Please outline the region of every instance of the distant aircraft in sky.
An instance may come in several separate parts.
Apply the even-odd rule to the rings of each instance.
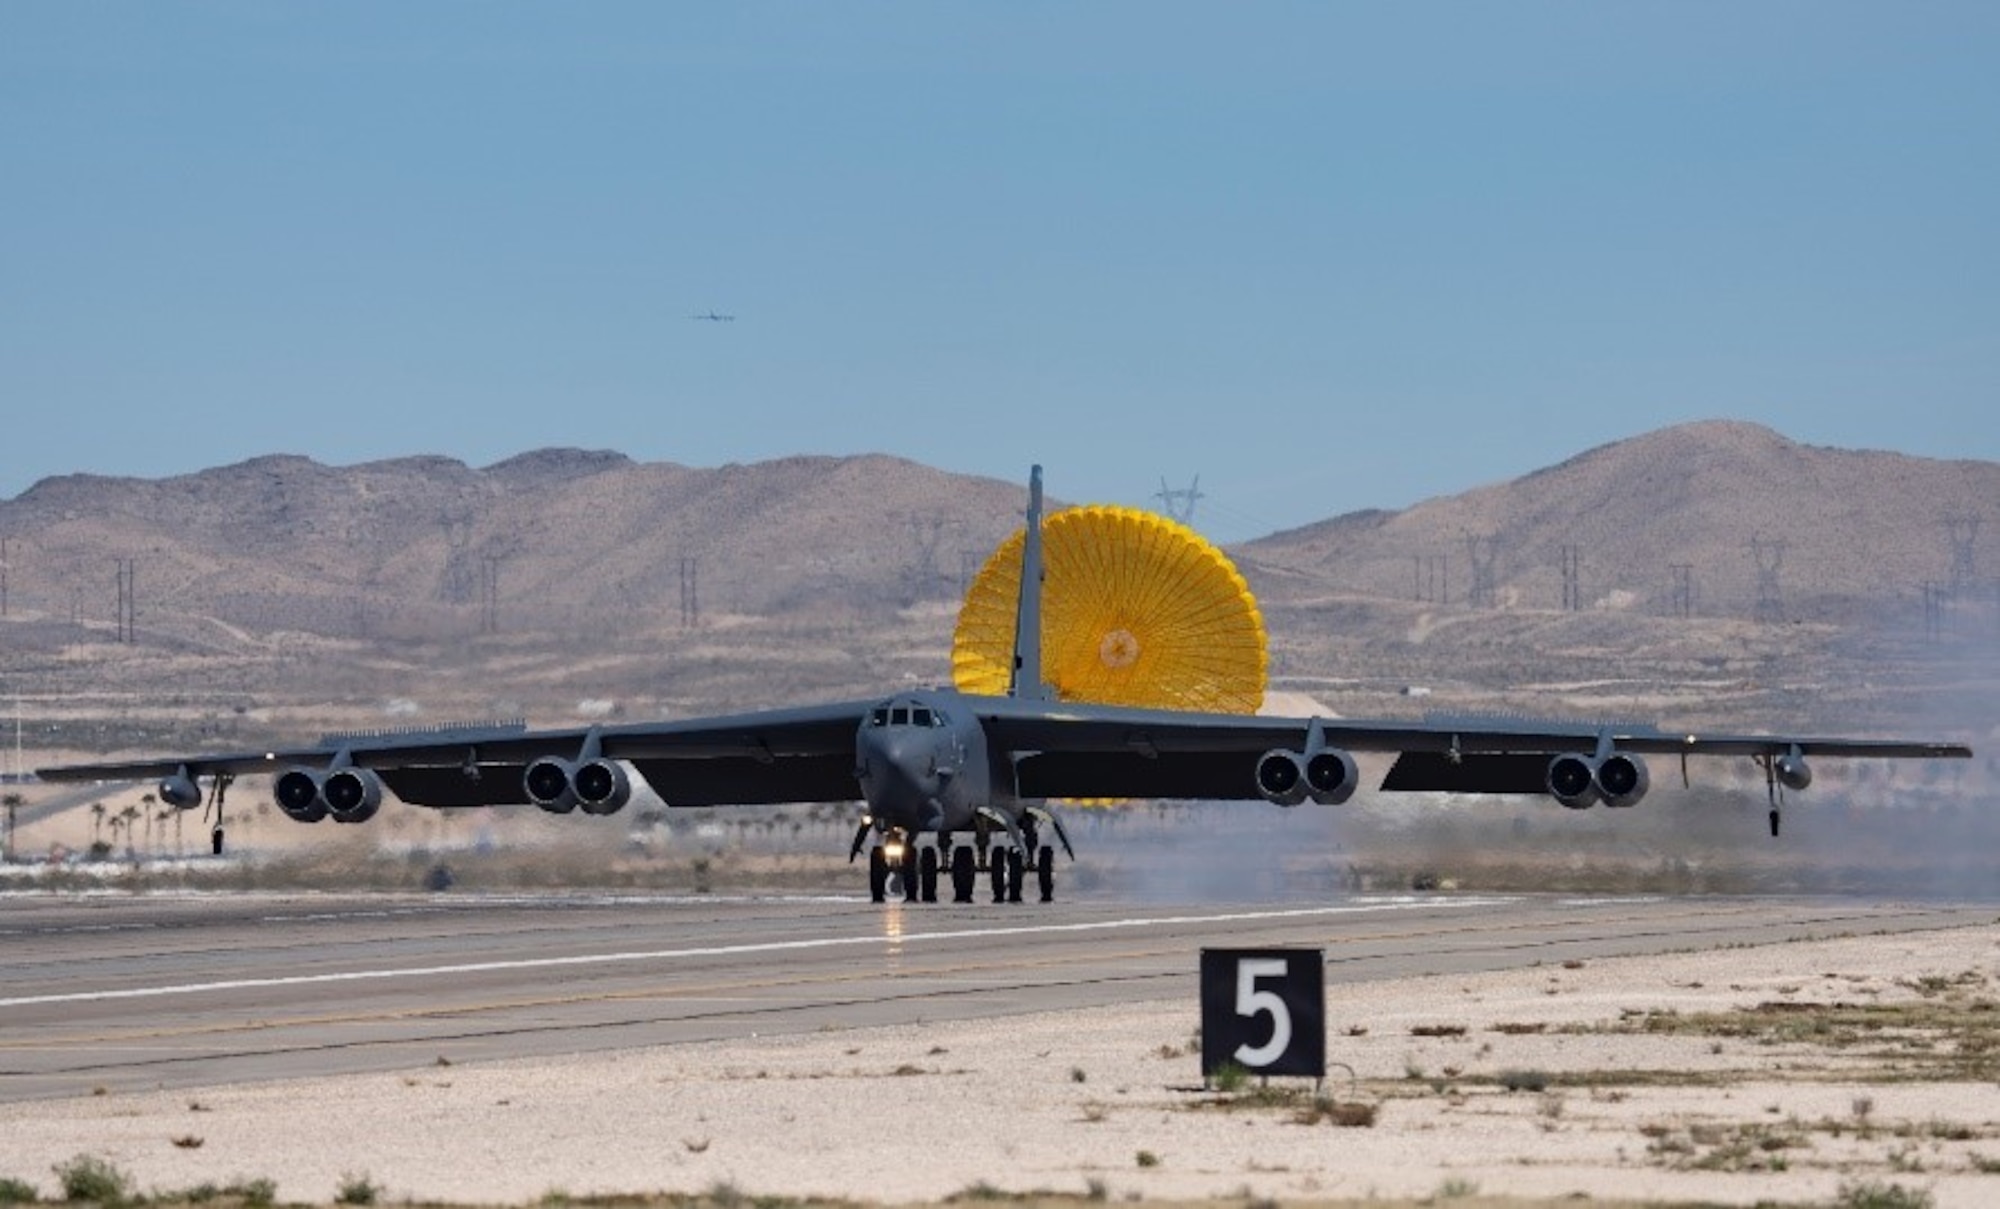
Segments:
[[[1027,872],[1035,873],[1043,902],[1054,894],[1053,848],[1040,842],[1043,826],[1075,858],[1053,798],[1256,800],[1284,806],[1344,804],[1360,784],[1354,752],[1393,753],[1382,791],[1543,794],[1572,809],[1633,806],[1648,792],[1647,756],[1749,756],[1765,774],[1774,836],[1785,791],[1805,790],[1813,778],[1807,757],[1966,758],[1970,748],[1945,742],[1665,732],[1651,727],[1470,717],[1409,720],[1279,717],[1104,705],[1062,699],[1044,677],[1042,609],[1044,567],[1041,469],[1030,477],[1008,693],[988,696],[944,688],[895,692],[871,699],[662,722],[532,732],[521,725],[327,737],[315,745],[279,751],[166,757],[41,770],[44,781],[156,780],[158,797],[184,810],[202,805],[207,777],[220,852],[222,796],[239,774],[271,773],[277,806],[294,821],[361,823],[378,813],[385,789],[408,804],[438,808],[532,804],[553,813],[615,814],[643,782],[671,807],[823,802],[862,803],[849,860],[869,847],[870,894],[880,902],[897,874],[904,899],[935,901],[940,871],[948,874],[955,901],[970,902],[981,870],[989,876],[994,898],[1019,901]]]
[[[690,318],[697,321],[720,322],[734,322],[736,317],[732,315],[722,314],[712,311],[694,314]]]

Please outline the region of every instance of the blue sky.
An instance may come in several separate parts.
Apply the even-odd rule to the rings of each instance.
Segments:
[[[2000,459],[2000,4],[1544,3],[111,4],[7,2],[0,15],[0,498],[65,472],[163,476],[279,451],[340,463],[437,452],[482,465],[540,445],[578,445],[703,466],[801,453],[883,452],[1012,480],[1040,460],[1061,498],[1133,502],[1200,474],[1204,530],[1229,541],[1363,507],[1395,507],[1529,471],[1596,444],[1694,418],[1747,418],[1814,443]]]

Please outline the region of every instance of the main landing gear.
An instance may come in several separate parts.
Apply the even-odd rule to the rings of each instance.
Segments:
[[[893,833],[869,851],[869,885],[872,901],[887,902],[893,889],[907,902],[937,903],[940,874],[948,876],[953,903],[973,903],[979,876],[983,872],[988,875],[993,902],[1022,903],[1027,874],[1034,873],[1041,903],[1054,901],[1054,857],[1052,846],[1036,844],[1033,827],[1022,829],[1033,862],[1025,856],[1023,849],[1010,845],[989,846],[987,835],[977,835],[975,844],[955,844],[949,835],[940,836],[937,845],[920,845]]]

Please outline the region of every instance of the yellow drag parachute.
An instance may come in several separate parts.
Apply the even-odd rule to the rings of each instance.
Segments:
[[[1142,510],[1096,505],[1063,509],[1044,520],[1043,674],[1058,700],[1242,714],[1254,713],[1262,703],[1267,677],[1266,633],[1259,610],[1244,578],[1218,548],[1179,522]],[[1013,655],[1024,530],[1018,530],[986,561],[969,590],[954,633],[953,681],[963,692],[996,695],[1007,692]]]

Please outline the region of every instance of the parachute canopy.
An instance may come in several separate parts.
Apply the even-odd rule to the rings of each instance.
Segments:
[[[1245,580],[1219,549],[1184,525],[1157,514],[1128,508],[1095,505],[1070,508],[1047,516],[1043,529],[1045,572],[1042,606],[1043,676],[1059,700],[1228,713],[1254,713],[1262,703],[1267,673],[1266,636],[1260,612]],[[960,691],[1000,696],[1008,690],[1013,655],[1024,530],[1018,530],[987,560],[968,591],[953,638],[953,677]]]

